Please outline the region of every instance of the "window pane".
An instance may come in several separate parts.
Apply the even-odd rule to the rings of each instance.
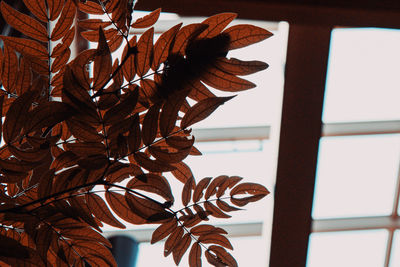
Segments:
[[[398,230],[396,231],[395,232],[392,247],[390,262],[390,267],[396,267],[400,266],[400,231]]]
[[[356,231],[342,232],[320,233],[315,233],[310,236],[309,250],[308,251],[307,267],[353,267],[357,266],[368,267],[384,266],[385,253],[387,238],[387,230],[370,230],[368,231]]]
[[[397,176],[400,146],[400,135],[393,135],[358,136],[340,137],[332,137],[322,138],[320,144],[319,158],[317,168],[317,175],[314,200],[313,213],[314,218],[348,217],[361,216],[370,216],[387,215],[391,213]]]
[[[264,239],[261,237],[243,237],[239,238],[231,238],[230,240],[234,248],[234,251],[227,251],[234,256],[237,261],[239,266],[263,267],[267,266],[267,260],[266,256],[268,251]],[[163,249],[164,243],[162,242],[152,245],[145,243],[141,243],[139,246],[139,253],[136,267],[160,266],[167,267],[176,267],[176,266],[171,255],[166,258],[163,257]],[[180,266],[188,266],[188,258],[189,250],[180,261]],[[203,266],[207,267],[211,266],[203,256]],[[202,249],[203,254],[204,256],[204,249]]]
[[[335,29],[332,33],[331,46],[326,87],[326,92],[323,118],[324,122],[353,121],[380,120],[400,119],[400,106],[398,102],[400,95],[399,85],[400,79],[398,64],[400,60],[400,30],[369,28],[355,28],[351,29]]]

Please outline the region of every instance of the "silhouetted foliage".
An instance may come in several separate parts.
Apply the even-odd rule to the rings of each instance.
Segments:
[[[164,256],[171,254],[178,265],[184,253],[189,250],[189,266],[195,267],[201,266],[202,252],[208,262],[216,266],[238,266],[235,260],[226,250],[233,249],[223,229],[202,223],[210,216],[221,218],[231,217],[228,213],[266,196],[270,192],[260,184],[242,182],[242,177],[224,175],[213,178],[195,179],[189,166],[182,162],[187,156],[201,154],[195,147],[190,127],[205,118],[232,97],[217,97],[207,86],[223,91],[236,92],[253,88],[254,84],[237,76],[250,74],[267,68],[267,64],[257,61],[245,61],[226,57],[229,50],[247,46],[272,36],[270,32],[252,25],[227,26],[237,15],[230,13],[217,14],[200,23],[183,26],[179,24],[162,34],[154,44],[154,25],[162,10],[156,10],[140,19],[132,21],[133,4],[127,0],[86,1],[60,0],[23,0],[31,15],[20,13],[5,2],[1,2],[1,13],[6,22],[26,37],[0,36],[4,45],[0,52],[0,68],[2,86],[0,100],[2,145],[0,149],[0,262],[14,266],[83,266],[87,263],[93,266],[117,266],[108,248],[112,244],[100,234],[103,223],[123,229],[126,223],[159,225],[152,235],[152,244],[166,238]],[[76,36],[77,26],[85,30],[80,33],[85,39],[98,43],[97,48],[83,51],[71,59],[71,45]],[[183,209],[174,209],[174,194],[167,179],[162,175],[169,172],[183,184],[182,197]],[[73,25],[78,11],[89,14],[107,14],[107,19],[84,19]],[[120,60],[113,56],[113,52],[123,45],[125,50]],[[139,38],[128,32],[139,28],[148,28]]]

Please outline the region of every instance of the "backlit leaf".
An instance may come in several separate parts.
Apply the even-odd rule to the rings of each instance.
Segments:
[[[71,54],[71,50],[68,48],[66,48],[60,56],[56,58],[52,64],[51,68],[51,72],[55,73],[61,69],[69,60]]]
[[[208,234],[202,235],[198,238],[199,242],[210,244],[216,244],[220,245],[224,247],[232,250],[233,248],[229,240],[224,236],[219,234],[213,233],[212,234]]]
[[[192,191],[194,187],[195,189],[195,181],[192,175],[191,177],[187,179],[182,190],[182,202],[184,206],[187,206],[190,201],[192,195]]]
[[[172,54],[179,54],[183,55],[189,41],[197,36],[206,29],[208,28],[208,25],[198,23],[196,24],[190,24],[185,26],[181,28],[177,34],[172,48],[171,51]]]
[[[81,11],[89,14],[93,14],[100,15],[104,14],[104,12],[100,4],[96,2],[88,1],[84,2],[86,3],[79,2],[78,5],[80,11],[81,9]]]
[[[223,212],[217,207],[213,204],[210,202],[208,201],[204,203],[205,210],[211,213],[211,215],[217,218],[231,218],[231,216]]]
[[[202,235],[214,233],[227,234],[227,232],[223,229],[212,225],[204,224],[205,225],[200,225],[193,227],[190,231],[191,234],[199,236]]]
[[[165,62],[165,61],[168,57],[171,46],[177,33],[182,25],[182,23],[176,25],[167,31],[162,34],[161,35],[157,40],[154,46],[154,50],[153,59],[151,67],[153,70],[157,70],[159,67],[161,63]]]
[[[143,223],[158,223],[163,222],[170,219],[174,217],[174,214],[169,212],[165,210],[162,204],[150,199],[139,197],[132,194],[126,193],[125,196],[128,204],[132,212],[133,212],[139,216],[143,219]]]
[[[247,182],[248,183],[243,183],[238,185],[231,190],[230,192],[230,196],[234,196],[240,194],[262,195],[265,196],[269,194],[270,192],[263,186],[259,184]]]
[[[193,194],[193,202],[195,203],[199,201],[204,194],[203,192],[204,190],[208,185],[212,178],[210,177],[204,177],[206,178],[201,179],[196,186],[196,187]]]
[[[103,140],[103,136],[100,135],[95,128],[81,121],[77,120],[73,118],[71,118],[67,120],[66,121],[69,130],[72,134],[74,136],[80,140],[82,141],[91,142],[99,142]]]
[[[172,251],[175,246],[178,245],[180,240],[181,240],[184,233],[184,231],[182,227],[179,227],[175,229],[173,233],[169,236],[164,245],[164,256],[167,257]]]
[[[40,41],[47,42],[48,40],[48,36],[46,28],[39,22],[33,18],[22,13],[16,10],[6,3],[7,2],[1,1],[1,12],[3,16],[7,23],[17,30],[28,36]]]
[[[67,0],[65,4],[61,13],[61,15],[58,19],[56,24],[51,34],[51,41],[55,41],[59,39],[64,36],[69,29],[70,29],[75,18],[76,9],[75,4],[71,1],[73,0]]]
[[[218,58],[215,62],[215,67],[219,69],[224,72],[234,75],[248,75],[265,69],[268,68],[268,64],[264,62],[260,61],[244,61],[234,58],[226,59],[228,58]]]
[[[36,41],[23,38],[4,36],[0,36],[0,37],[6,44],[22,54],[29,57],[34,57],[38,60],[47,60],[48,58],[48,54],[47,50],[43,45]]]
[[[102,198],[95,194],[86,194],[86,200],[90,209],[92,212],[96,217],[97,218],[103,222],[115,227],[122,228],[127,228],[123,224],[116,219],[107,206],[105,202]]]
[[[217,177],[212,180],[210,184],[207,188],[205,195],[205,197],[204,197],[206,200],[210,198],[212,195],[216,194],[217,190],[217,189],[222,183],[228,179],[228,176],[223,175],[218,177]]]
[[[33,14],[39,19],[44,22],[47,22],[48,20],[47,16],[47,12],[45,0],[33,0],[27,1],[29,0],[23,0],[23,1],[25,5],[30,11]]]
[[[149,70],[150,68],[153,51],[153,40],[154,28],[150,28],[142,34],[137,44],[137,51],[138,51],[135,57],[135,67],[137,75],[141,77],[146,74]]]
[[[3,69],[1,78],[3,87],[9,92],[13,91],[16,83],[16,79],[18,72],[18,60],[17,56],[15,52],[11,47],[6,44],[5,46],[4,44],[4,48]],[[6,111],[3,106],[3,115],[5,115]],[[5,99],[5,105],[11,102],[6,102],[9,99]]]
[[[189,256],[189,266],[192,267],[200,267],[202,266],[201,257],[202,251],[201,247],[198,242],[195,242],[192,246]]]
[[[108,21],[104,21],[100,19],[87,19],[83,20],[80,20],[78,23],[79,27],[81,27],[85,29],[96,30],[98,30],[100,26],[101,27],[104,29],[105,28],[112,24],[112,23]]]
[[[230,38],[229,50],[237,49],[259,42],[268,38],[272,36],[273,34],[267,30],[253,25],[245,24],[236,25],[228,28],[223,33],[228,35]]]
[[[161,12],[161,8],[159,8],[153,11],[149,14],[143,17],[138,19],[133,23],[132,22],[131,27],[136,28],[147,28],[155,24],[157,21],[159,17]]]
[[[231,188],[234,186],[244,178],[237,176],[231,176],[220,185],[217,191],[217,195],[216,193],[217,198],[219,198],[225,193],[226,189]]]
[[[224,211],[229,212],[234,211],[241,210],[241,209],[234,207],[228,204],[222,200],[218,199],[217,199],[216,203],[219,208]]]
[[[66,151],[62,153],[55,158],[50,167],[56,171],[60,170],[64,168],[70,167],[76,164],[77,160],[78,160],[78,156],[76,156],[73,152],[69,151]]]
[[[208,249],[209,250],[214,252],[221,261],[229,266],[233,267],[237,267],[238,265],[236,261],[232,256],[231,254],[226,251],[223,247],[211,245]]]
[[[107,125],[115,122],[116,121],[124,119],[127,116],[135,109],[137,102],[139,94],[139,91],[137,87],[133,92],[129,91],[126,95],[125,93],[125,98],[118,104],[113,107],[106,112],[103,118],[104,123]]]
[[[197,37],[200,38],[211,38],[216,36],[232,21],[237,17],[237,13],[222,13],[215,15],[208,18],[203,21],[202,24],[208,25],[208,28]]]
[[[19,65],[18,78],[16,81],[15,86],[15,90],[18,95],[21,95],[26,92],[29,88],[32,81],[32,72],[29,65],[23,57],[20,57]]]
[[[46,0],[49,12],[50,18],[51,21],[55,20],[60,14],[63,8],[64,4],[64,0]]]
[[[247,197],[242,198],[238,198],[232,197],[230,200],[232,203],[238,206],[242,207],[248,204],[248,203],[255,202],[265,197],[265,195],[259,194],[260,195],[255,195]]]
[[[145,116],[143,121],[142,132],[143,143],[146,145],[150,145],[155,139],[157,135],[158,125],[158,119],[160,111],[160,105],[158,104],[154,104],[154,105],[150,107]]]
[[[143,168],[153,172],[164,172],[171,171],[175,169],[175,167],[169,164],[162,161],[150,159],[145,153],[141,152],[138,152],[134,154],[134,158],[140,165]]]
[[[156,229],[154,231],[152,235],[151,242],[151,244],[153,244],[163,239],[172,233],[177,227],[177,221],[174,219],[170,219],[169,221],[165,222],[162,224]]]
[[[121,218],[126,221],[133,224],[142,224],[146,222],[143,218],[134,213],[129,206],[124,196],[120,194],[115,192],[107,191],[105,194],[107,202],[115,213]]]
[[[141,144],[141,133],[139,121],[139,117],[137,114],[134,116],[134,120],[132,124],[131,130],[129,131],[128,140],[128,147],[131,153],[133,153],[137,152]]]
[[[180,149],[176,152],[169,151],[160,147],[156,145],[152,145],[148,149],[151,155],[155,157],[155,158],[164,162],[171,163],[176,163],[180,162],[188,156],[191,150],[191,147]]]
[[[179,264],[183,256],[187,250],[190,246],[191,242],[191,238],[190,234],[186,233],[181,240],[178,245],[175,246],[173,250],[173,258],[176,265],[180,265]]]
[[[234,92],[246,90],[253,88],[257,85],[251,82],[222,71],[217,68],[210,68],[205,70],[201,77],[202,81],[208,85],[220,90],[230,92]]]
[[[203,100],[199,102],[189,109],[189,110],[182,119],[181,124],[181,128],[186,128],[191,125],[205,119],[206,118],[214,112],[218,107],[234,97],[235,96],[230,96],[232,97],[218,97],[208,98]]]
[[[160,122],[159,124],[161,136],[166,137],[171,133],[175,126],[177,118],[178,118],[178,113],[182,106],[186,97],[185,93],[184,95],[178,94],[179,95],[173,94],[168,97],[162,108],[162,110],[160,114]]]
[[[187,180],[193,177],[193,174],[189,166],[183,162],[180,162],[172,165],[177,168],[171,172],[180,182],[185,183],[186,183]],[[189,198],[190,200],[190,197]]]
[[[129,52],[129,56],[126,60],[124,65],[122,67],[123,74],[126,80],[128,81],[132,81],[134,78],[136,73],[135,66],[135,53],[133,53]],[[127,45],[123,51],[122,58],[124,59],[127,55],[128,57],[128,49],[130,46],[132,50],[136,45],[136,35],[129,40],[129,46]]]
[[[109,80],[112,67],[112,60],[110,50],[106,41],[106,36],[105,38],[103,30],[101,27],[98,29],[99,33],[99,40],[94,61],[94,74],[93,72],[94,80],[94,88],[97,90],[104,86],[105,82]]]

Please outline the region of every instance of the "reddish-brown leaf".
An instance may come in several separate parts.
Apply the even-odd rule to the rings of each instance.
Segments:
[[[188,42],[203,32],[204,30],[208,28],[208,25],[207,25],[199,23],[197,24],[190,24],[185,26],[180,29],[176,36],[171,52],[173,54],[179,54],[183,55],[186,48],[188,44]]]
[[[46,0],[49,12],[50,20],[55,20],[60,14],[63,8],[65,0]]]
[[[244,178],[237,176],[231,176],[221,184],[217,191],[217,195],[216,193],[217,198],[220,198],[225,192],[227,188],[231,188],[234,186]]]
[[[216,203],[219,208],[224,211],[229,212],[234,211],[241,210],[241,209],[234,207],[228,204],[224,201],[219,199],[217,199]]]
[[[177,227],[177,221],[174,219],[176,218],[171,218],[171,219],[166,222],[165,222],[158,227],[159,228],[155,229],[152,235],[151,242],[151,244],[153,244],[163,239],[172,233]]]
[[[213,233],[228,234],[227,233],[224,229],[211,225],[203,224],[205,225],[200,225],[193,227],[190,231],[191,234],[199,236]]]
[[[29,88],[32,81],[32,72],[29,65],[23,57],[20,57],[19,65],[18,78],[16,81],[15,86],[15,90],[18,95],[21,95],[26,92]]]
[[[232,197],[230,200],[232,203],[238,206],[242,207],[246,205],[251,202],[255,202],[265,197],[265,195],[261,195],[255,195],[247,197],[241,198],[236,198]]]
[[[106,181],[110,182],[111,183],[117,183],[121,182],[127,178],[134,176],[142,175],[143,171],[137,166],[133,164],[114,163],[112,167],[110,167],[110,168],[106,175]]]
[[[130,152],[133,153],[137,152],[141,144],[141,133],[140,126],[139,115],[137,114],[135,114],[131,129],[130,129],[128,137],[128,147]]]
[[[166,257],[171,253],[173,249],[179,242],[182,238],[184,231],[182,227],[177,227],[179,228],[176,228],[170,236],[169,236],[164,245],[164,256]]]
[[[40,198],[44,198],[47,196],[49,196],[52,191],[52,186],[54,178],[54,169],[49,169],[51,170],[46,171],[41,177],[39,181],[38,192],[38,197]]]
[[[265,196],[269,194],[270,192],[263,186],[259,184],[247,182],[248,183],[243,183],[238,185],[231,190],[230,192],[230,196],[234,196],[240,194],[262,195]]]
[[[201,257],[202,251],[201,247],[198,242],[195,242],[192,246],[192,247],[189,254],[189,266],[192,267],[200,267],[202,266]]]
[[[210,244],[216,244],[220,245],[224,247],[232,250],[233,248],[229,240],[224,236],[216,233],[211,233],[213,234],[209,234],[201,235],[198,240],[200,242]]]
[[[51,72],[54,73],[58,72],[69,60],[71,54],[71,50],[69,48],[65,48],[67,49],[64,49],[60,56],[56,57],[56,58],[52,64],[51,67]]]
[[[100,244],[95,242],[83,241],[73,241],[72,244],[73,244],[74,254],[78,253],[92,266],[104,266],[117,267],[117,264],[114,259],[112,255],[110,250],[106,247]],[[85,264],[82,260],[81,263],[75,265],[84,267]]]
[[[67,168],[72,166],[76,164],[78,159],[78,158],[73,152],[69,151],[66,151],[64,152],[55,158],[51,164],[50,168],[56,170],[54,171],[58,171],[64,168]]]
[[[131,91],[125,94],[125,98],[124,99],[120,101],[120,103],[109,109],[104,115],[103,120],[106,125],[117,122],[122,120],[127,116],[132,113],[132,112],[135,108],[138,100],[139,95],[139,91],[137,87],[133,92]]]
[[[195,188],[195,181],[192,175],[191,177],[187,179],[182,190],[182,202],[184,206],[187,206],[190,201],[192,193],[193,188]]]
[[[126,80],[128,81],[132,81],[134,78],[136,73],[135,66],[135,54],[130,52],[129,57],[125,62],[125,63],[122,67],[123,74]],[[128,48],[130,47],[132,48],[136,46],[136,35],[129,40],[129,45],[130,46],[126,45],[123,51],[122,58],[123,60],[128,54]]]
[[[182,106],[186,97],[186,94],[173,94],[168,97],[163,106],[160,115],[160,120],[159,124],[161,136],[166,137],[171,133],[175,126],[176,122],[178,118],[178,113]]]
[[[150,107],[145,116],[143,121],[142,132],[143,143],[146,145],[150,145],[155,139],[157,135],[158,125],[158,121],[160,110],[160,105],[158,104],[154,104],[154,105]]]
[[[180,162],[172,165],[177,168],[171,172],[180,182],[185,183],[186,183],[187,180],[193,177],[193,174],[189,166],[183,162]],[[190,200],[190,197],[189,198]]]
[[[166,172],[171,171],[175,169],[175,167],[167,163],[157,160],[153,160],[148,157],[145,153],[141,152],[138,152],[134,154],[134,158],[140,166],[147,170],[154,172]]]
[[[203,100],[207,98],[214,97],[216,97],[216,95],[209,90],[202,82],[198,80],[193,80],[195,81],[190,81],[188,85],[192,89],[189,94],[188,96],[193,99],[197,101]]]
[[[74,136],[80,140],[82,141],[89,142],[100,142],[103,140],[103,136],[98,133],[96,129],[88,124],[73,118],[71,118],[67,120],[66,121],[69,130],[72,134]]]
[[[153,60],[152,63],[151,67],[153,70],[157,70],[159,68],[160,64],[166,61],[168,57],[171,46],[177,33],[182,25],[182,23],[176,25],[167,31],[162,34],[161,35],[157,40],[154,46]]]
[[[131,27],[136,28],[147,28],[155,24],[157,21],[159,17],[161,12],[161,8],[159,8],[153,11],[149,14],[141,18],[138,18],[135,22],[131,24]]]
[[[95,90],[99,89],[105,85],[106,81],[108,81],[110,77],[112,69],[112,60],[111,53],[109,48],[102,28],[101,27],[98,29],[99,33],[99,40],[94,61],[94,71],[93,75],[94,85],[93,85]]]
[[[202,81],[208,85],[220,90],[230,92],[236,92],[250,89],[256,86],[254,83],[222,71],[219,68],[212,67],[205,70],[201,76]]]
[[[100,27],[104,29],[105,28],[112,24],[110,21],[104,21],[100,19],[86,19],[84,20],[80,20],[78,23],[79,27],[86,29],[93,30],[98,30],[99,28]]]
[[[56,24],[51,34],[51,41],[55,41],[59,39],[64,36],[69,29],[70,29],[75,18],[76,8],[75,4],[71,0],[67,0],[65,4],[61,13],[61,15],[58,19]]]
[[[6,236],[2,234],[0,234],[0,256],[3,257],[7,257],[25,259],[29,258],[29,252],[28,247],[22,245],[16,240],[12,238]]]
[[[34,148],[24,149],[20,149],[11,145],[9,145],[8,149],[15,157],[21,160],[27,161],[30,162],[38,162],[42,160],[47,155],[45,151],[39,148],[38,149]]]
[[[224,72],[227,73],[234,75],[248,75],[265,69],[268,68],[268,64],[264,62],[260,61],[244,61],[234,58],[226,59],[228,58],[219,58],[215,61],[214,66]]]
[[[137,75],[141,77],[145,75],[149,70],[151,65],[151,61],[153,52],[153,40],[154,28],[152,27],[143,33],[140,38],[137,44],[137,51],[138,51],[135,57],[135,67]]]
[[[74,143],[69,143],[65,144],[66,148],[74,153],[79,156],[85,157],[87,156],[106,153],[106,148],[104,144],[99,142],[78,142]]]
[[[126,200],[126,198],[122,195],[118,193],[107,191],[105,194],[107,202],[115,213],[121,218],[124,220],[133,224],[142,224],[146,222],[147,221],[133,212],[132,211]]]
[[[160,203],[151,200],[146,198],[138,197],[127,192],[125,195],[128,204],[132,212],[139,216],[143,219],[142,223],[158,223],[166,221],[174,217],[174,214],[164,210],[164,206]]]
[[[236,261],[232,256],[231,254],[227,252],[224,248],[219,246],[211,245],[208,249],[208,250],[213,251],[220,260],[227,265],[231,267],[237,267],[238,265]]]
[[[33,14],[39,19],[44,22],[47,22],[48,20],[47,16],[47,12],[45,0],[23,0],[23,1],[25,5],[30,11]]]
[[[158,92],[158,86],[155,81],[154,81],[150,79],[142,79],[140,82],[141,89],[141,93],[143,94],[147,101],[148,101],[151,103],[153,103],[153,101],[152,101],[155,96],[157,96]]]
[[[199,38],[212,38],[216,36],[231,22],[237,17],[237,13],[221,13],[212,16],[206,19],[201,23],[209,26],[208,27],[208,28],[197,37]]]
[[[100,4],[96,2],[88,1],[84,2],[86,3],[79,2],[78,5],[79,10],[80,10],[85,13],[92,14],[103,15],[104,13],[104,12]]]
[[[206,211],[210,212],[211,215],[217,218],[231,218],[231,216],[227,214],[226,214],[213,204],[212,203],[207,201],[207,202],[204,203],[204,208],[205,206]]]
[[[2,82],[3,87],[9,92],[13,92],[15,85],[17,79],[16,78],[18,74],[18,59],[16,54],[14,50],[8,44],[4,45],[4,56],[3,61]],[[5,115],[6,111],[3,106],[3,115]],[[11,102],[7,102],[5,103],[9,103]],[[12,99],[7,99],[10,100]]]
[[[203,195],[203,192],[204,190],[208,185],[212,178],[210,177],[206,177],[202,179],[201,179],[197,185],[196,186],[193,195],[193,202],[195,203],[199,201]]]
[[[3,128],[3,136],[5,143],[9,143],[15,140],[19,135],[21,131],[23,126],[26,122],[26,117],[27,119],[28,112],[38,93],[39,92],[33,91],[28,91],[16,99],[11,105],[7,113]]]
[[[222,175],[213,179],[209,186],[208,186],[205,194],[205,198],[206,200],[210,198],[212,195],[216,194],[217,190],[218,187],[228,179],[228,176],[224,175]]]
[[[186,233],[179,242],[173,249],[173,258],[176,265],[180,265],[179,264],[183,256],[187,250],[190,246],[191,242],[191,237],[189,233]]]
[[[6,21],[10,25],[17,30],[28,36],[40,41],[44,42],[48,42],[48,36],[46,28],[39,22],[35,19],[20,12],[16,10],[6,3],[7,2],[2,1],[0,7],[3,17]]]
[[[123,224],[116,219],[109,209],[107,205],[103,199],[97,195],[95,194],[86,194],[86,201],[91,211],[96,217],[97,218],[103,222],[115,227],[122,228],[127,228]]]
[[[184,148],[180,149],[176,152],[173,152],[156,145],[155,145],[148,147],[148,150],[152,156],[161,161],[169,163],[178,163],[185,159],[189,154],[191,150],[191,147]]]
[[[143,190],[149,192],[155,193],[161,196],[167,200],[173,202],[174,200],[169,182],[168,181],[165,177],[150,173],[146,174],[140,175],[140,179],[136,178],[136,177],[130,180],[127,185],[128,188],[135,189]]]
[[[47,50],[43,45],[36,41],[23,38],[4,36],[0,36],[6,44],[7,45],[13,48],[17,51],[26,56],[35,58],[38,60],[47,60],[48,58],[48,54]]]
[[[181,128],[186,128],[191,125],[205,119],[206,118],[218,108],[218,107],[234,97],[235,96],[230,96],[232,97],[217,97],[209,98],[202,100],[194,105],[195,106],[191,107],[182,119],[181,124]]]
[[[259,42],[268,38],[272,36],[272,33],[262,28],[253,25],[245,24],[239,24],[241,25],[236,25],[228,28],[222,32],[230,37],[230,43],[228,49],[231,50],[240,48]]]
[[[96,231],[91,228],[87,227],[77,228],[79,227],[73,226],[68,228],[62,228],[60,232],[62,236],[74,239],[75,240],[79,240],[95,242],[101,243],[109,247],[112,247],[111,243],[102,235],[100,234]]]

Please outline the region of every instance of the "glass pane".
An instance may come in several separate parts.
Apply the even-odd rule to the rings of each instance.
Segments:
[[[395,232],[393,242],[392,244],[392,248],[390,262],[389,266],[392,267],[396,267],[400,266],[400,231],[398,230],[396,231]]]
[[[397,175],[399,165],[400,139],[400,135],[393,135],[356,136],[342,137],[327,137],[321,139],[318,163],[317,168],[317,175],[314,199],[313,214],[313,218],[349,217],[386,215],[390,214],[392,209]]]
[[[384,266],[386,244],[388,235],[386,230],[370,230],[368,231],[356,231],[342,232],[320,233],[315,233],[310,236],[310,240],[308,252],[307,267],[353,267],[357,266],[368,267]]]
[[[234,248],[234,251],[227,251],[234,256],[237,261],[239,266],[263,267],[267,266],[267,258],[268,251],[264,239],[261,237],[243,237],[239,238],[231,238],[230,240]],[[163,257],[163,249],[164,243],[158,243],[151,245],[148,243],[141,243],[139,246],[139,253],[136,267],[160,266],[167,267],[176,267],[176,266],[171,255],[166,258]],[[180,263],[180,266],[188,266],[188,256],[189,252],[186,252]],[[207,267],[211,266],[203,256],[203,259],[203,266]],[[203,254],[204,256],[204,248],[203,250]]]
[[[400,95],[399,85],[400,79],[398,64],[400,60],[400,30],[369,28],[348,29],[335,29],[332,33],[331,45],[327,80],[326,85],[326,92],[323,118],[323,122],[354,121],[383,120],[400,119],[400,106],[398,102]]]

